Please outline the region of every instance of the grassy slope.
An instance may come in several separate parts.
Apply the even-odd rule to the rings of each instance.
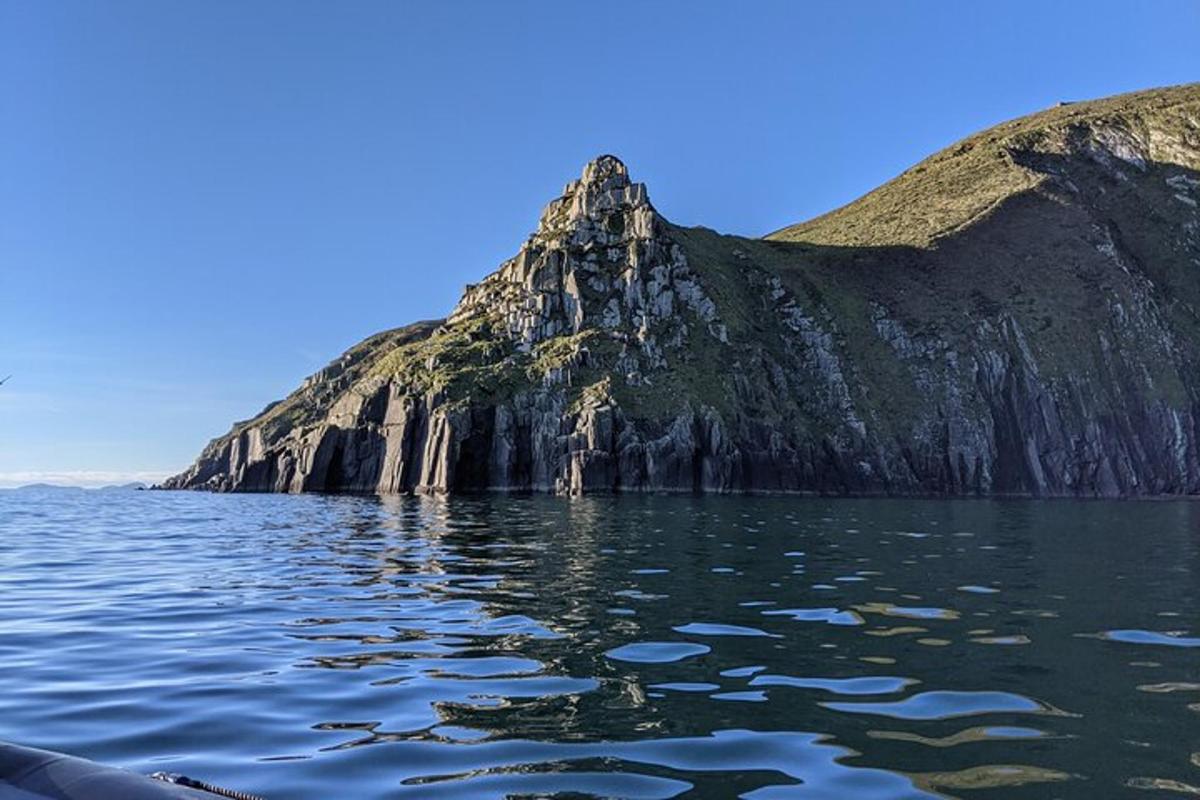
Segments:
[[[415,323],[376,334],[355,345],[302,386],[283,399],[270,405],[254,418],[234,424],[230,436],[236,435],[250,425],[261,425],[268,443],[283,436],[294,427],[312,422],[322,417],[337,399],[341,392],[371,372],[379,361],[391,353],[411,346],[427,339],[441,324],[442,320],[430,320]]]
[[[1200,290],[1172,209],[1187,212],[1173,199],[1164,179],[1182,171],[1193,174],[1200,151],[1195,120],[1200,119],[1200,84],[1196,84],[1062,106],[986,130],[923,161],[894,180],[846,207],[758,240],[720,235],[699,227],[679,234],[692,261],[707,276],[744,274],[750,264],[779,276],[806,308],[828,309],[839,354],[851,365],[856,404],[886,430],[905,435],[904,422],[929,400],[890,347],[876,334],[870,311],[879,305],[909,333],[944,346],[930,367],[937,371],[947,350],[968,355],[982,324],[999,325],[1003,318],[1015,319],[1050,377],[1113,378],[1097,333],[1141,356],[1153,374],[1155,396],[1181,408],[1190,400],[1174,366],[1198,360],[1193,343],[1200,342]],[[1170,158],[1125,182],[1115,180],[1076,155],[1062,165],[1081,185],[1081,195],[1071,197],[1047,174],[1021,164],[1023,153],[1063,153],[1068,132],[1080,126],[1110,124],[1129,130]],[[1147,332],[1113,324],[1113,299],[1131,308],[1139,285],[1096,249],[1103,243],[1097,225],[1110,227],[1155,286],[1151,297],[1176,337],[1174,354]],[[744,347],[771,348],[769,332],[744,302],[720,305],[743,323],[730,325]]]
[[[944,235],[971,223],[1010,195],[1036,187],[1040,179],[1016,167],[1006,155],[1007,149],[1026,149],[1050,129],[1103,120],[1121,121],[1152,120],[1172,125],[1172,112],[1180,106],[1200,104],[1200,83],[1157,89],[1056,107],[995,126],[959,142],[930,157],[860,199],[824,215],[770,234],[767,239],[844,246],[870,246],[901,245],[926,247]]]

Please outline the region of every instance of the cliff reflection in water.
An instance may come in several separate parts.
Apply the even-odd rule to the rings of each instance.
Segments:
[[[81,494],[0,492],[0,736],[150,771],[169,768],[275,797],[497,797],[562,793],[631,798],[702,797],[1116,797],[1198,784],[1197,564],[1200,550],[1193,503],[1033,502],[641,497],[575,499],[482,497],[453,499],[239,496],[154,493]]]

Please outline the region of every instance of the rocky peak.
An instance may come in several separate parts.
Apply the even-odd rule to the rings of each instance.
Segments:
[[[584,169],[581,182],[586,185],[598,185],[602,188],[612,188],[629,184],[628,171],[624,163],[618,158],[610,154],[603,154],[587,164]]]
[[[652,235],[655,212],[648,199],[645,185],[631,182],[625,165],[613,155],[603,155],[585,165],[580,179],[567,183],[561,196],[550,203],[542,213],[534,240],[566,240],[575,245],[620,243],[628,229],[636,236],[648,238]]]
[[[579,191],[590,192],[600,192],[621,189],[631,184],[626,165],[616,156],[604,154],[591,161],[585,165],[580,179],[567,184],[564,190],[563,195],[572,195]]]
[[[566,184],[563,194],[544,209],[536,232],[523,244],[518,254],[480,284],[469,286],[448,322],[452,324],[485,318],[493,331],[504,333],[526,351],[544,340],[594,327],[646,352],[639,368],[633,355],[629,366],[635,373],[649,366],[666,365],[656,340],[681,343],[687,324],[680,312],[690,308],[706,325],[715,321],[715,307],[700,288],[681,248],[668,237],[668,227],[650,204],[644,184],[631,182],[626,166],[614,156],[604,155],[586,164],[579,179]]]

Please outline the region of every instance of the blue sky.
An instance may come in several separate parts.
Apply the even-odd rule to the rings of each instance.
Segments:
[[[1151,2],[734,2],[477,3],[0,0],[0,376],[14,374],[0,390],[0,486],[43,479],[88,483],[155,477],[184,467],[209,439],[281,396],[351,344],[378,330],[446,314],[462,290],[516,251],[543,207],[588,159],[607,151],[621,156],[672,221],[755,236],[846,203],[930,153],[979,128],[1056,103],[1200,79],[1200,4],[1187,0]]]

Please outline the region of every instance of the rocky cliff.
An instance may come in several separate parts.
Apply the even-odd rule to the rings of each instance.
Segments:
[[[758,240],[669,224],[616,158],[602,155],[546,207],[536,231],[511,260],[466,292],[447,320],[415,324],[368,339],[312,377],[292,395],[208,445],[194,465],[163,486],[234,491],[450,492],[492,489],[572,493],[599,491],[810,491],[815,492],[1076,495],[1193,494],[1200,490],[1200,84],[1058,107],[978,134],[932,157],[852,205]]]

